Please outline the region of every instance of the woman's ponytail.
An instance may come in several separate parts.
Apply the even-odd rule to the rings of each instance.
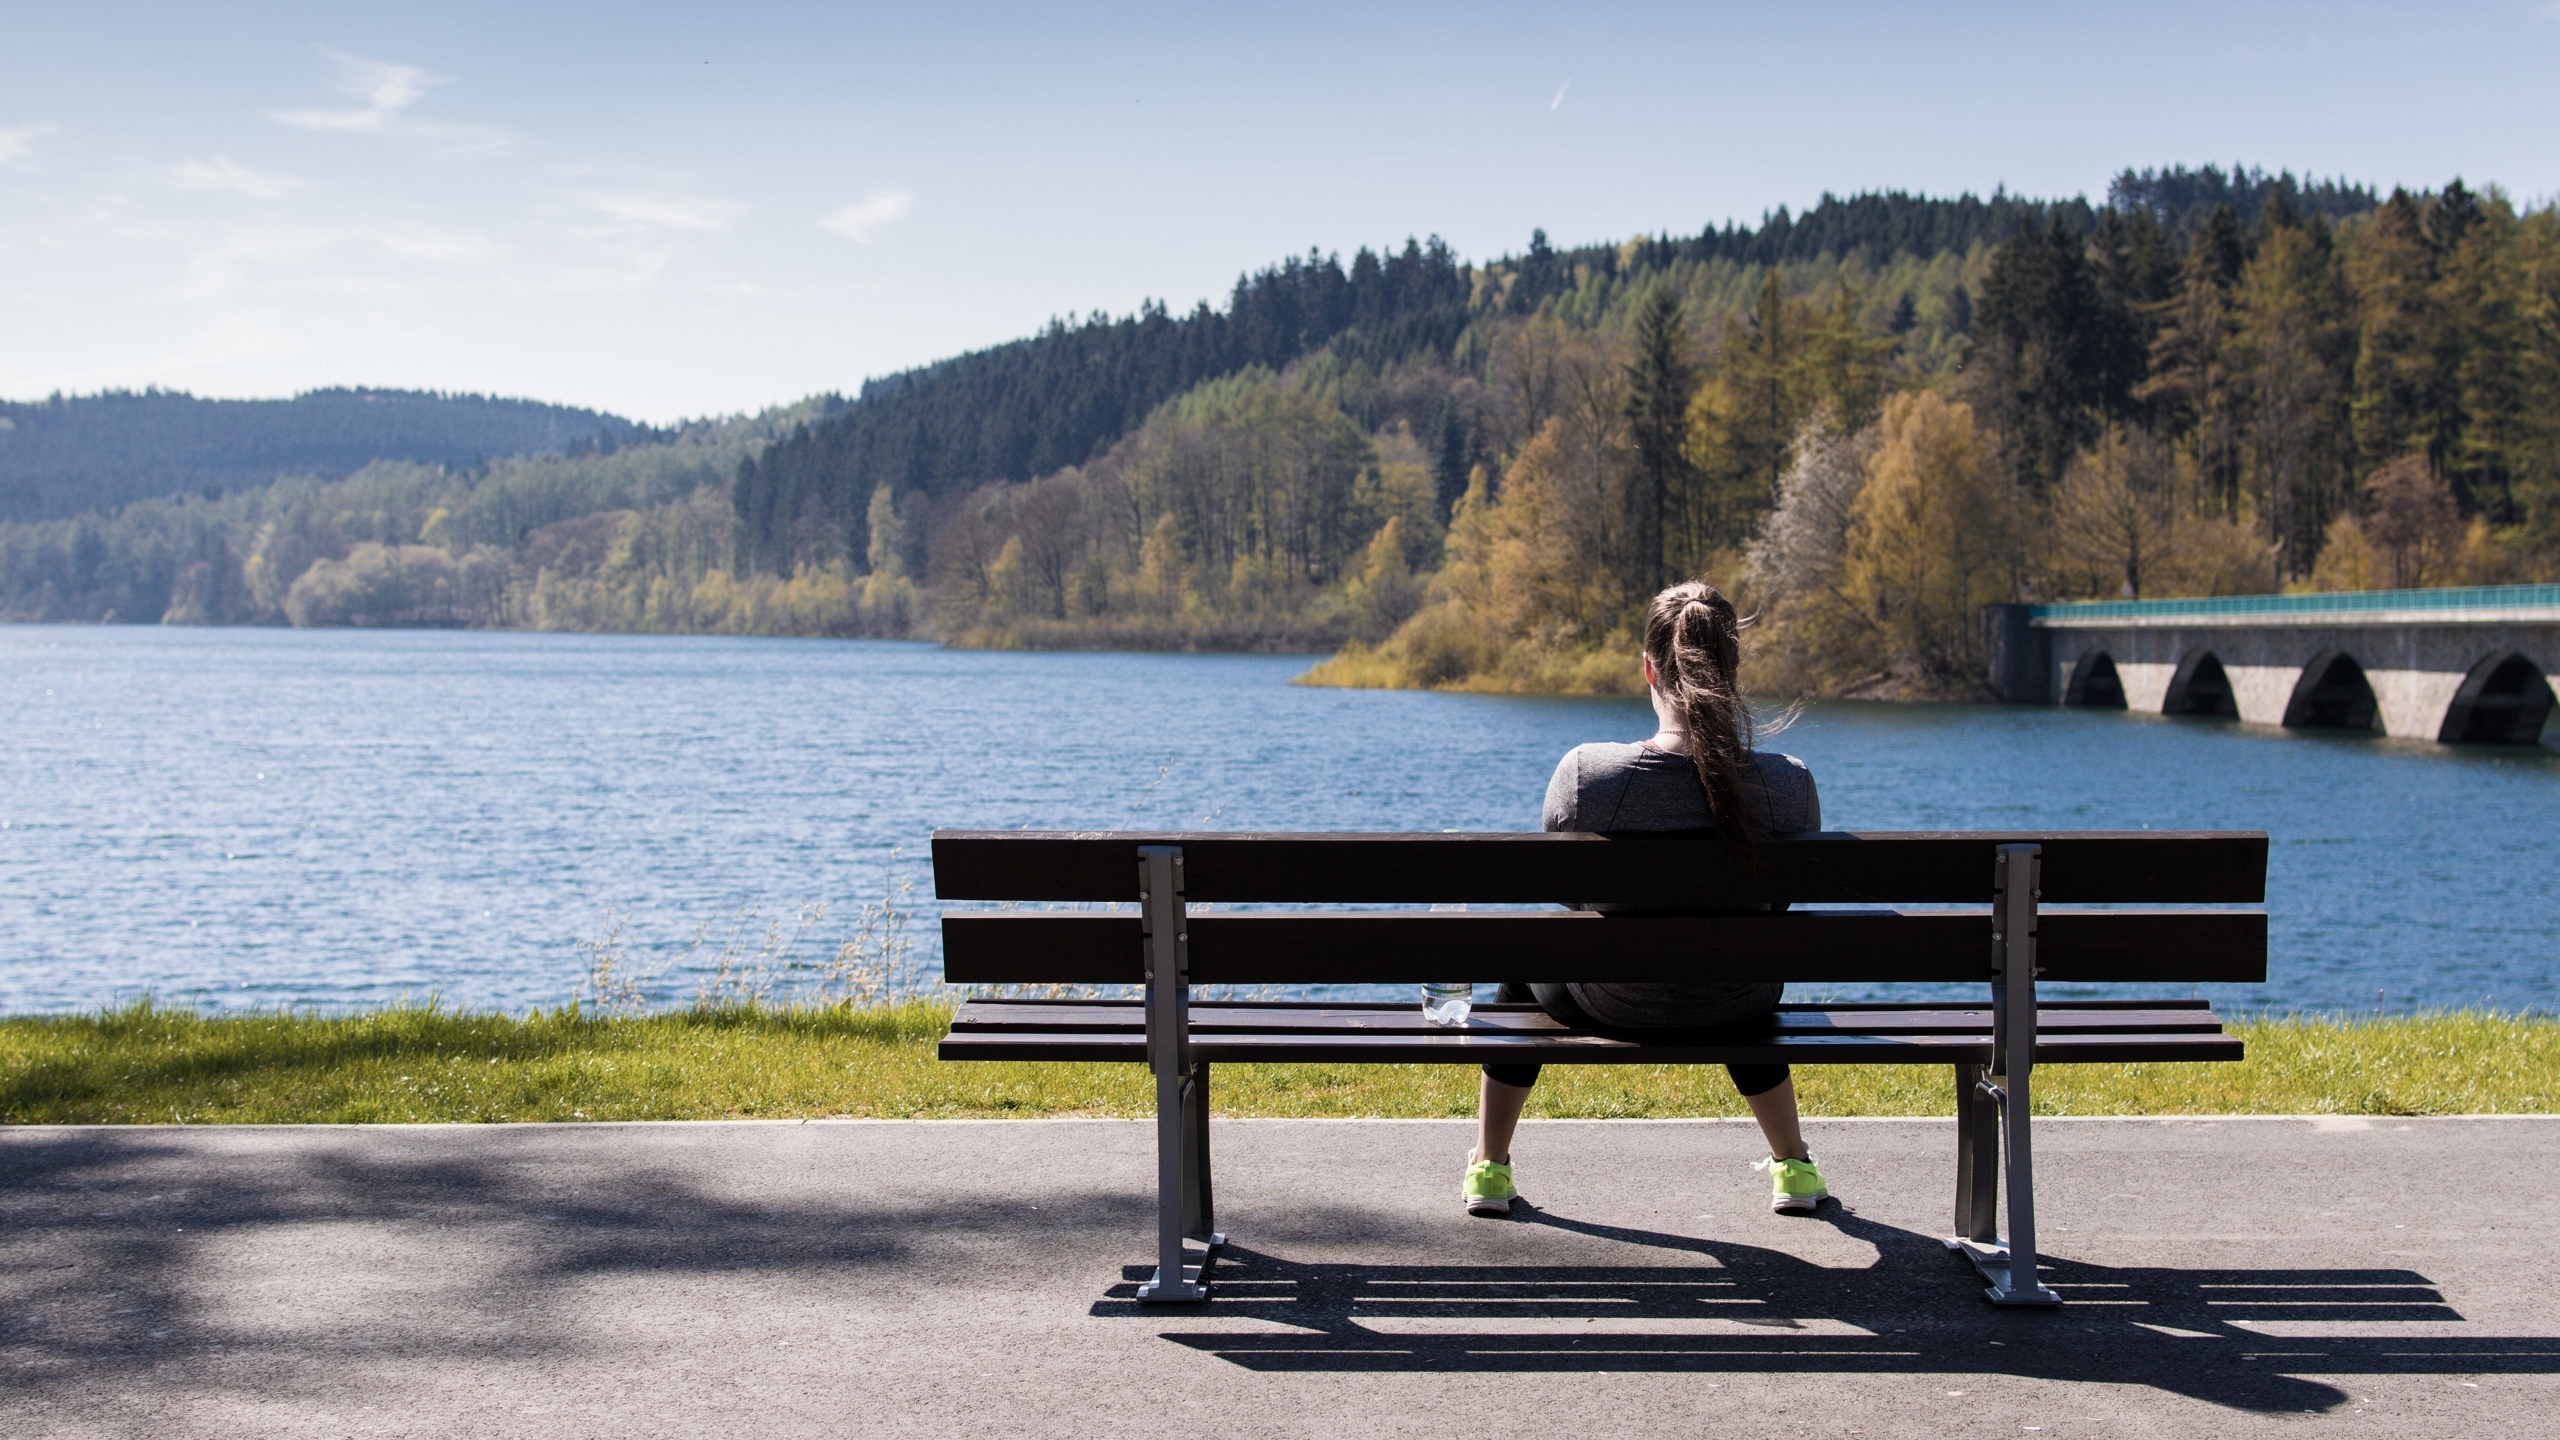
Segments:
[[[1661,591],[1649,606],[1644,635],[1644,652],[1652,662],[1662,694],[1678,712],[1717,832],[1728,839],[1749,845],[1761,839],[1761,828],[1744,796],[1750,761],[1751,721],[1738,684],[1739,620],[1730,601],[1704,582],[1690,582]]]

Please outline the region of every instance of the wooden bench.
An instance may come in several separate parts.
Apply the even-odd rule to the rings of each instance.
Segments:
[[[1710,838],[1584,834],[1169,834],[940,831],[932,838],[937,895],[953,901],[1134,902],[1136,913],[951,912],[942,923],[946,980],[962,986],[1143,986],[1143,1000],[976,999],[962,1004],[938,1053],[945,1060],[1124,1060],[1149,1064],[1158,1088],[1158,1268],[1141,1301],[1205,1301],[1216,1248],[1208,1140],[1210,1066],[1217,1062],[1407,1063],[1950,1064],[1958,1124],[1954,1248],[1973,1262],[1999,1305],[2060,1303],[2037,1279],[2029,1091],[2036,1064],[2242,1059],[2242,1048],[2202,1000],[2041,1002],[2035,982],[2262,983],[2268,930],[2260,908],[2264,897],[2264,833],[1821,833],[1741,849]],[[1812,985],[1969,982],[1988,985],[1988,1004],[1787,1004],[1765,1024],[1643,1038],[1570,1030],[1531,1006],[1479,1006],[1463,1029],[1426,1024],[1415,999],[1386,1004],[1190,1001],[1190,987],[1403,984],[1470,977],[1483,981],[1771,980]],[[1193,913],[1189,905],[1518,904],[1562,899],[1688,910],[1684,915],[1604,916],[1586,911],[1439,912],[1363,910]],[[1729,914],[1778,901],[1817,906],[1958,906],[1951,909],[1832,908]]]

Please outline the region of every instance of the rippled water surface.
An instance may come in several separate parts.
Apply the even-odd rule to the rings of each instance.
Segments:
[[[1532,829],[1547,772],[1570,744],[1649,733],[1640,703],[1309,690],[1289,685],[1303,658],[953,653],[918,644],[458,633],[0,627],[0,1012],[67,1011],[144,993],[210,1006],[359,1005],[433,995],[462,1008],[548,1006],[571,996],[587,940],[622,914],[643,951],[675,955],[699,924],[829,902],[819,941],[902,876],[929,894],[924,838],[934,826],[1348,829]],[[2220,997],[2279,1008],[2560,1007],[2560,756],[2256,731],[2222,723],[2021,709],[1837,704],[1813,707],[1776,745],[1811,763],[1832,828],[2262,828],[2272,833],[2273,982]],[[688,998],[698,977],[668,974],[665,997]]]

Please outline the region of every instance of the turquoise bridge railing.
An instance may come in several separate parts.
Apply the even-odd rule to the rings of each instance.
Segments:
[[[2560,609],[2560,583],[2442,588],[2045,604],[2030,607],[2033,620],[2092,620],[2265,615],[2271,617],[2382,612]]]

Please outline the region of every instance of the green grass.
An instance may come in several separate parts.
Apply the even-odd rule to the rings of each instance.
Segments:
[[[342,1017],[287,1015],[209,1017],[142,1004],[94,1016],[0,1019],[0,1123],[366,1123],[858,1117],[1138,1116],[1151,1113],[1152,1089],[1136,1065],[939,1062],[932,1051],[949,1011],[918,1003],[874,1010],[738,1010],[606,1019],[561,1010],[519,1018],[408,1007]],[[2047,1067],[2036,1074],[2036,1110],[2052,1115],[2541,1113],[2560,1109],[2560,1020],[2468,1013],[2385,1020],[2282,1019],[2239,1025],[2251,1057],[2243,1063]],[[1219,1067],[1213,1100],[1220,1115],[1455,1117],[1473,1114],[1474,1072],[1461,1067],[1241,1065]],[[1652,1118],[1743,1114],[1729,1086],[1714,1072],[1682,1067],[1587,1066],[1551,1068],[1532,1105],[1532,1116]],[[1807,1113],[1822,1115],[1948,1115],[1952,1104],[1947,1070],[1931,1067],[1800,1067],[1797,1081]]]

